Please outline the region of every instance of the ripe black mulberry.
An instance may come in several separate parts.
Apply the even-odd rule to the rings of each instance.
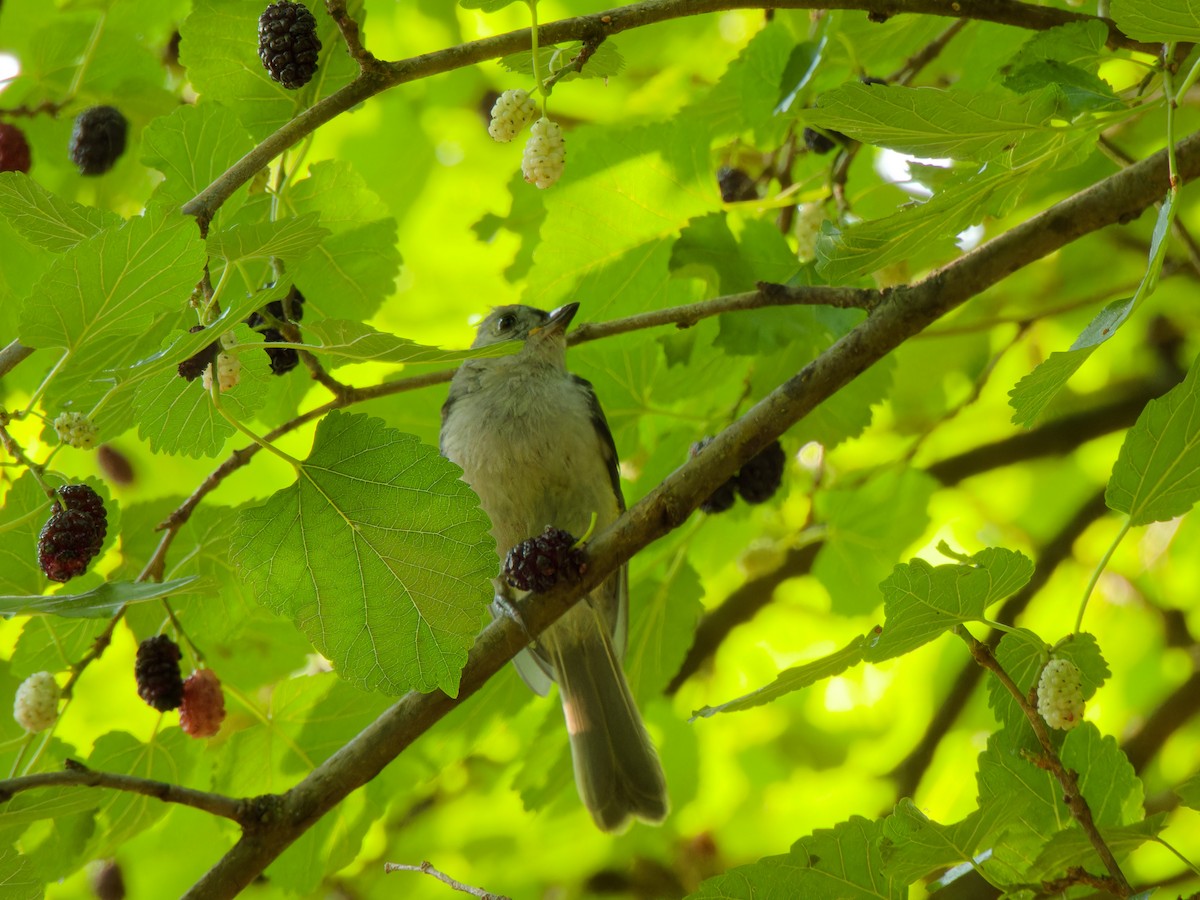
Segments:
[[[69,146],[69,156],[84,176],[103,175],[112,168],[125,149],[129,122],[119,110],[111,106],[96,106],[84,110],[75,119]]]
[[[317,27],[316,19],[305,5],[288,0],[281,0],[268,6],[261,15],[259,21],[259,57],[271,78],[289,90],[299,89],[310,81],[318,67],[318,56],[322,46],[316,33]]]
[[[178,708],[182,704],[184,687],[179,665],[182,654],[177,644],[167,636],[161,634],[142,641],[138,646],[135,663],[135,673],[138,695],[155,710],[164,711]]]
[[[549,590],[563,577],[576,579],[586,571],[586,554],[580,549],[575,547],[576,539],[568,532],[548,526],[542,534],[519,543],[508,552],[503,567],[503,572],[509,584],[522,590],[539,592]]]

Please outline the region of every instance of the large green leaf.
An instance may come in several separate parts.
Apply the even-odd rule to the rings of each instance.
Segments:
[[[23,239],[36,246],[58,253],[63,253],[104,230],[118,227],[122,221],[115,214],[97,208],[84,206],[54,195],[33,179],[14,172],[0,172],[0,213]]]
[[[107,582],[87,592],[76,594],[58,594],[50,596],[0,596],[0,617],[10,617],[16,615],[50,615],[71,618],[110,618],[124,605],[139,603],[169,595],[188,586],[196,580],[194,576],[163,582]]]
[[[1137,40],[1152,42],[1200,41],[1200,10],[1192,0],[1113,0],[1110,14],[1122,32]]]
[[[439,688],[453,695],[469,648],[493,593],[490,579],[498,569],[488,521],[472,491],[459,479],[460,471],[434,450],[370,417],[334,412],[320,422],[309,458],[298,464],[297,481],[258,506],[243,509],[231,540],[231,557],[262,603],[280,614],[290,616],[344,677],[361,687],[393,693]]]
[[[1014,168],[1043,153],[1046,144],[1054,138],[1054,127],[1047,123],[1054,108],[1052,93],[1044,92],[1031,98],[992,93],[849,83],[820,96],[818,108],[804,113],[805,120],[823,128],[839,131],[864,142],[923,157],[946,157],[966,160],[987,161],[1005,157]],[[1025,142],[1030,142],[1031,148],[1021,148]]]
[[[1193,363],[1184,380],[1161,397],[1148,403],[1123,443],[1106,490],[1106,501],[1110,508],[1128,514],[1133,525],[1169,520],[1190,510],[1200,497],[1200,356]]]
[[[883,823],[855,816],[831,829],[821,829],[795,843],[788,854],[768,857],[749,865],[738,867],[704,882],[699,890],[689,896],[690,900],[760,900],[764,898],[806,898],[810,900],[898,900],[908,895],[905,886],[885,873],[879,845]]]
[[[882,632],[866,651],[865,659],[876,662],[909,652],[939,636],[956,625],[982,618],[988,606],[1008,596],[1028,582],[1033,572],[1033,563],[1021,553],[1001,548],[987,548],[971,557],[972,565],[961,564],[934,566],[919,558],[897,566],[881,586],[884,594],[886,619]]]

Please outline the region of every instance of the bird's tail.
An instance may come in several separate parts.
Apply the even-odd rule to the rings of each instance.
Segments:
[[[580,797],[602,831],[618,831],[631,816],[650,822],[662,822],[668,811],[668,800],[663,769],[648,736],[607,632],[586,600],[567,613],[568,617],[589,618],[591,627],[560,627],[557,639],[546,642],[559,685],[572,751],[576,781]]]

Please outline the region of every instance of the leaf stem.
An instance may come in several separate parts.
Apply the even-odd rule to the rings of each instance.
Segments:
[[[302,463],[244,425],[224,408],[219,399],[220,387],[217,377],[214,371],[211,391],[211,395],[216,409],[232,426],[261,448],[267,450],[288,463],[298,472],[302,471],[303,467]],[[217,366],[214,361],[211,367]]]
[[[1085,589],[1076,618],[1074,633],[1079,634],[1082,629],[1082,623],[1089,600],[1099,579],[1117,548],[1130,529],[1130,521],[1127,517],[1122,527],[1096,566]]]

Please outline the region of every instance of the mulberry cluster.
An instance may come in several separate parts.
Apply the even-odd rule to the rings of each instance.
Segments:
[[[723,202],[727,203],[760,199],[758,192],[753,178],[743,169],[724,166],[717,171],[717,179]]]
[[[1074,663],[1066,659],[1057,658],[1050,660],[1042,670],[1037,689],[1037,711],[1051,728],[1071,731],[1082,719],[1084,708],[1081,672]]]
[[[262,64],[273,80],[290,90],[299,89],[310,81],[318,67],[318,56],[322,46],[317,34],[317,20],[303,3],[282,0],[269,5],[259,17],[259,54]]]
[[[180,722],[182,730],[189,735],[196,738],[206,738],[217,734],[225,715],[224,700],[219,679],[210,669],[198,669],[183,683],[180,710]]]
[[[58,703],[61,696],[60,688],[51,673],[43,671],[31,675],[19,686],[15,696],[14,707],[14,719],[27,731],[33,733],[42,731],[54,724],[58,716]]]
[[[119,110],[111,106],[96,106],[84,110],[75,119],[69,146],[69,156],[84,176],[100,175],[109,171],[125,150],[129,122]]]
[[[38,547],[39,564],[48,578],[61,583],[83,573],[92,559],[99,553],[107,531],[107,518],[102,499],[92,488],[84,484],[72,484],[59,489],[56,510],[47,521],[39,534]]]
[[[76,412],[64,412],[55,418],[53,425],[60,441],[70,446],[81,449],[90,449],[95,446],[97,438],[97,430],[95,425],[87,415]]]
[[[488,133],[496,142],[509,142],[532,121],[537,108],[534,100],[525,90],[507,90],[501,94],[492,107]]]
[[[707,513],[718,513],[726,511],[734,505],[736,491],[746,503],[760,504],[770,499],[779,489],[786,464],[786,457],[780,443],[777,439],[749,461],[731,478],[723,484],[708,498],[700,504],[700,509]],[[690,455],[693,459],[710,444],[713,438],[707,437],[691,446]]]
[[[586,554],[576,546],[576,539],[567,531],[548,526],[541,535],[526,540],[513,547],[506,556],[503,567],[503,573],[509,584],[521,590],[539,592],[549,590],[563,577],[576,579],[586,571]]]
[[[526,181],[534,184],[540,189],[548,188],[561,177],[565,164],[565,148],[561,127],[543,116],[532,124],[530,137],[524,149],[522,164],[522,171]]]
[[[24,132],[17,126],[7,123],[0,123],[0,172],[13,171],[17,172],[28,173],[31,167],[31,151]]]
[[[168,637],[161,634],[143,641],[139,644],[135,661],[135,675],[138,695],[149,705],[160,712],[178,708],[183,701],[184,685],[179,667],[179,661],[182,655],[178,645]]]
[[[839,140],[845,141],[847,137],[839,132],[826,130],[819,130],[809,127],[804,127],[802,135],[805,145],[808,150],[819,155],[825,155],[837,147]]]

